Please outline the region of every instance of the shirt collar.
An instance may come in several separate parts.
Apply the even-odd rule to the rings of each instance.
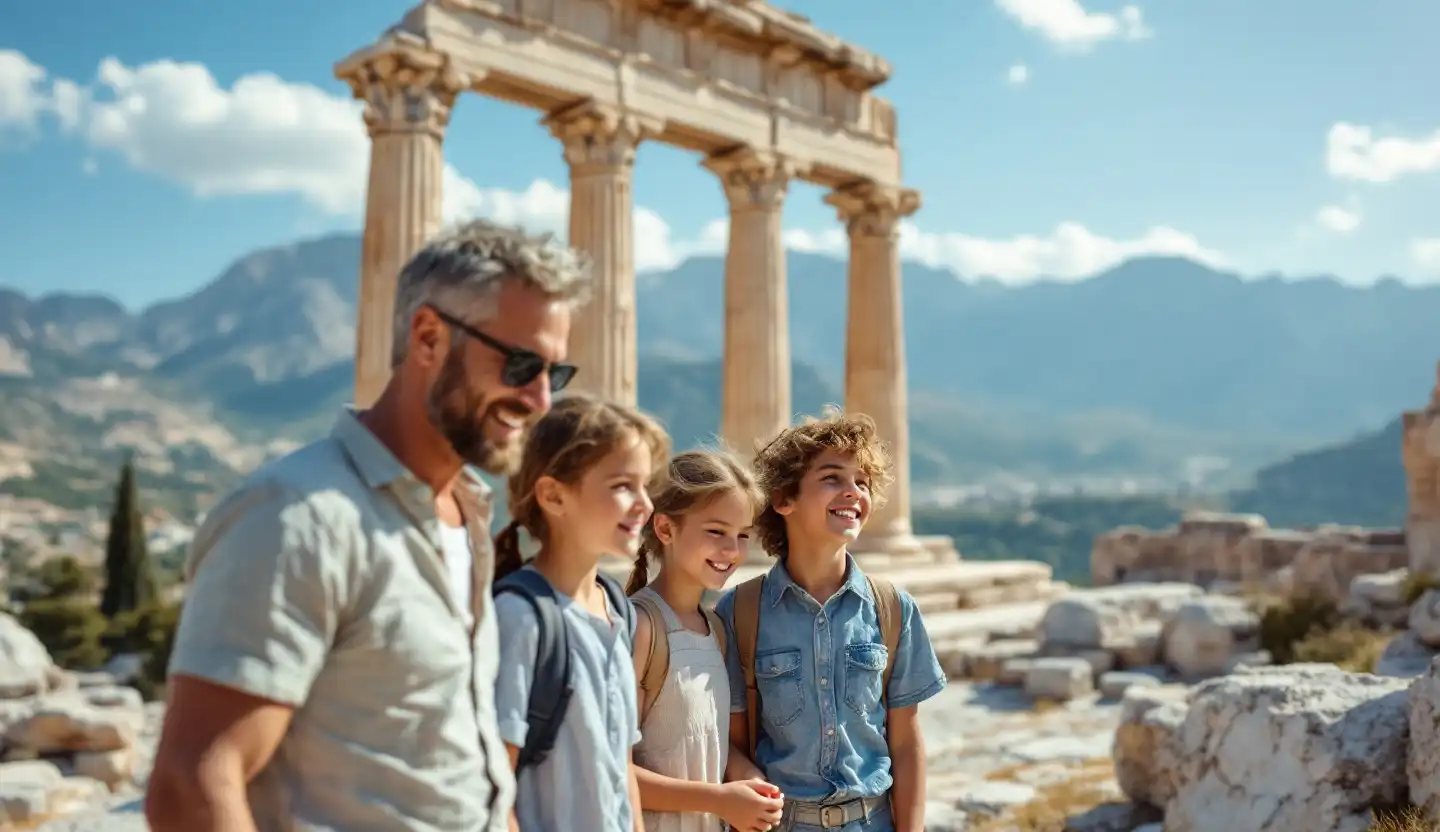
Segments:
[[[331,434],[351,460],[366,486],[373,489],[383,489],[402,481],[419,485],[418,480],[369,429],[360,422],[356,410],[347,404],[342,410],[332,428]],[[460,482],[464,487],[456,490],[457,497],[465,504],[461,508],[475,508],[488,507],[493,491],[472,466],[466,465],[461,471]]]
[[[780,557],[772,568],[764,585],[767,600],[772,607],[778,605],[787,591],[804,592],[793,580],[787,570],[785,557]],[[840,588],[839,593],[850,591],[862,599],[873,602],[867,582],[851,554],[846,551],[846,577]]]

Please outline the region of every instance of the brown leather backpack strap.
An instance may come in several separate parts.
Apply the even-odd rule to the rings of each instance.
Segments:
[[[888,686],[898,651],[899,639],[903,625],[901,605],[898,590],[892,582],[866,575],[876,610],[877,620],[883,642],[887,650],[887,660],[882,683],[886,702],[888,703]]]
[[[735,588],[734,622],[739,662],[741,666],[746,696],[746,716],[748,727],[748,752],[752,760],[756,751],[759,699],[755,674],[755,656],[757,647],[760,601],[765,577],[763,573],[743,583]]]
[[[649,621],[651,637],[643,672],[638,681],[644,698],[640,705],[640,724],[643,725],[648,713],[661,692],[669,671],[669,648],[667,623],[659,607],[652,598],[645,596],[632,596],[631,600],[637,609],[642,611]]]
[[[712,636],[717,644],[723,661],[727,657],[728,641],[723,620],[712,607],[702,607],[702,611],[707,621]]]

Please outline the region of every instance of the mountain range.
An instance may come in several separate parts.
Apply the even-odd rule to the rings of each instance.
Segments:
[[[1440,288],[1415,288],[1387,279],[1367,288],[1348,287],[1331,278],[1245,280],[1184,259],[1144,257],[1079,282],[1045,281],[1019,286],[961,279],[949,272],[906,263],[904,297],[915,478],[934,484],[997,478],[1039,479],[1105,475],[1174,483],[1213,470],[1225,484],[1289,453],[1378,427],[1426,395],[1440,348]],[[150,475],[198,488],[323,430],[350,390],[360,238],[344,233],[249,253],[194,293],[132,312],[108,297],[57,293],[34,298],[0,287],[0,407],[0,492],[29,493],[36,481],[89,482],[130,448],[140,448]],[[701,256],[639,280],[640,404],[665,419],[681,446],[708,438],[718,427],[723,261]],[[846,264],[835,259],[791,252],[788,261],[795,410],[808,413],[843,399]]]

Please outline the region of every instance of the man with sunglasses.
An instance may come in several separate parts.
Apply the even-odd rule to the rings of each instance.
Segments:
[[[146,801],[146,816],[155,831],[338,829],[502,832],[510,828],[515,779],[498,732],[493,697],[498,645],[489,594],[493,568],[490,490],[472,469],[506,476],[518,463],[525,432],[577,372],[565,359],[571,313],[588,291],[587,273],[575,252],[550,240],[486,222],[472,222],[431,240],[401,271],[396,292],[391,379],[373,406],[363,411],[345,408],[329,436],[261,468],[210,512],[192,544],[187,570],[189,586],[170,666],[168,708]]]

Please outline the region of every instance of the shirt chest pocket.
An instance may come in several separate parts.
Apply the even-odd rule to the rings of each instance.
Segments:
[[[883,674],[889,657],[887,648],[882,644],[863,643],[848,645],[845,650],[845,665],[844,692],[846,704],[860,716],[869,716],[882,704],[883,692]]]
[[[761,712],[765,722],[775,728],[791,724],[803,713],[805,702],[801,665],[801,650],[794,648],[784,648],[757,654],[755,661],[756,686],[761,698]]]

